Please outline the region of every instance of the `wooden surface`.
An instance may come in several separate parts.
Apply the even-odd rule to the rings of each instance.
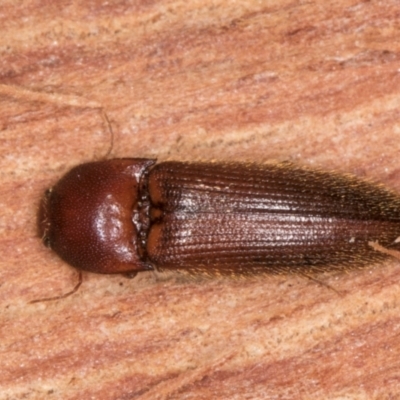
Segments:
[[[134,156],[181,160],[291,161],[310,166],[347,172],[381,182],[400,193],[400,54],[399,29],[400,6],[397,1],[367,2],[344,0],[334,2],[260,1],[122,1],[51,2],[27,0],[21,3],[2,1],[0,8],[0,166],[1,191],[0,262],[0,399],[400,399],[400,262],[392,260],[384,265],[318,279],[341,293],[299,276],[211,280],[174,275],[146,273],[133,279],[85,274],[81,290],[67,299],[29,305],[30,300],[66,293],[77,281],[77,273],[44,247],[36,236],[36,214],[41,194],[75,164],[105,157],[111,138],[100,109],[106,111],[115,133],[112,157]]]

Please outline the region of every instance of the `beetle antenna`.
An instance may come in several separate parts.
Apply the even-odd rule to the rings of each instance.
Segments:
[[[78,271],[79,276],[78,277],[78,282],[72,290],[62,295],[53,297],[47,298],[38,299],[30,301],[29,304],[32,304],[42,302],[52,301],[62,299],[70,296],[77,292],[83,281],[83,276],[82,271]]]

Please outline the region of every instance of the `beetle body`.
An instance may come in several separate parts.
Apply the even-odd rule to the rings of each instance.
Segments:
[[[291,164],[257,165],[253,164],[164,162],[156,164],[154,160],[134,159],[117,159],[83,164],[74,168],[55,185],[42,202],[39,220],[40,234],[53,250],[74,267],[98,273],[126,273],[155,269],[180,269],[211,274],[235,274],[311,272],[347,269],[381,261],[388,256],[371,247],[368,242],[375,242],[386,248],[398,250],[400,246],[396,239],[400,236],[400,197],[380,186],[350,176],[299,168]]]

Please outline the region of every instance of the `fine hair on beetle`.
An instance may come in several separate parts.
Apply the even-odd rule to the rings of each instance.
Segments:
[[[346,174],[303,168],[290,163],[264,164],[225,162],[187,162],[171,161],[157,163],[154,159],[136,158],[120,158],[87,163],[74,167],[45,195],[41,203],[38,220],[39,231],[43,241],[65,261],[79,270],[105,274],[135,274],[141,271],[158,270],[181,270],[210,275],[253,275],[261,273],[310,275],[315,273],[347,270],[381,262],[390,256],[398,257],[400,249],[400,196],[380,185]]]

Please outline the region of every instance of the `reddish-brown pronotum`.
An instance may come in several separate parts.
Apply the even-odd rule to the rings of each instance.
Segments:
[[[116,159],[79,165],[66,174],[46,195],[41,205],[39,220],[40,234],[46,244],[68,263],[79,269],[101,273],[133,273],[146,270],[181,269],[211,274],[253,274],[258,272],[279,273],[309,273],[321,271],[341,270],[381,261],[388,255],[370,245],[371,241],[389,250],[400,250],[400,197],[383,187],[350,176],[299,168],[291,164],[260,165],[233,163],[203,163],[165,162],[156,164],[155,160],[133,158],[129,159]]]

